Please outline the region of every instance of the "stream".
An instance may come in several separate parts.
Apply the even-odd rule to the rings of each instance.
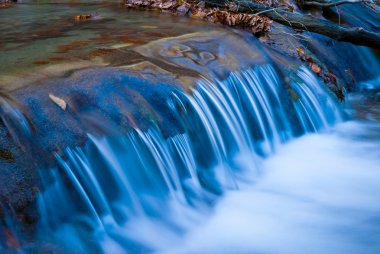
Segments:
[[[324,59],[330,57],[332,66],[339,57],[343,64],[333,67],[349,74],[342,79],[355,78],[355,85],[344,90],[345,100],[341,101],[305,63],[296,58],[286,57],[248,33],[194,19],[150,12],[134,11],[123,8],[118,1],[22,1],[0,11],[0,252],[21,254],[38,253],[192,253],[197,254],[250,253],[380,253],[380,62],[377,55],[367,48],[332,42],[323,37],[314,36],[323,49],[312,52]],[[335,55],[327,53],[333,47]],[[297,52],[298,47],[288,49]]]

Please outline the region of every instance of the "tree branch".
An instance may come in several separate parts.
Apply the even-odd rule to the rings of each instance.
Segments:
[[[380,49],[380,33],[366,30],[361,27],[352,27],[342,26],[327,20],[316,18],[308,14],[301,14],[280,9],[275,9],[262,4],[248,1],[238,0],[231,2],[237,4],[237,12],[254,13],[259,13],[277,22],[287,26],[320,34],[327,36],[338,41],[349,42],[358,45],[366,46]],[[232,1],[220,0],[208,0],[205,2],[212,6],[218,7],[225,6]]]

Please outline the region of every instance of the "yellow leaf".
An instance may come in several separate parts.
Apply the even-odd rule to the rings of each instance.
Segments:
[[[157,26],[141,26],[141,28],[150,29],[155,29],[159,27]]]
[[[49,94],[49,98],[61,108],[61,109],[66,110],[67,104],[64,100],[51,94]]]
[[[298,47],[296,49],[299,54],[304,54],[304,50],[303,52],[302,48]]]

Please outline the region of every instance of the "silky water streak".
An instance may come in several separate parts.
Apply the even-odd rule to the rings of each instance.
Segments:
[[[105,253],[144,252],[164,250],[177,241],[189,230],[207,218],[213,206],[225,191],[238,189],[246,181],[243,176],[250,170],[252,174],[259,176],[263,159],[272,154],[284,143],[290,139],[308,132],[323,131],[342,119],[340,110],[336,102],[308,69],[302,66],[298,72],[297,80],[286,86],[270,64],[239,72],[231,73],[226,80],[198,80],[191,96],[175,90],[167,101],[178,122],[183,126],[183,132],[166,138],[156,125],[145,131],[134,128],[126,135],[107,136],[88,133],[89,141],[85,148],[67,147],[64,158],[55,154],[59,167],[52,169],[54,181],[39,198],[40,224],[38,235],[64,246],[87,252],[96,250]],[[291,98],[288,94],[291,88],[299,98]],[[63,205],[62,209],[57,209],[57,205]]]

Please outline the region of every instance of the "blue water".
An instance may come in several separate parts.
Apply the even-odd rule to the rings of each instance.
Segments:
[[[269,64],[239,73],[233,73],[225,80],[199,80],[191,96],[175,90],[166,101],[184,129],[183,133],[165,138],[159,128],[154,126],[145,131],[134,129],[126,136],[118,134],[111,137],[88,133],[89,141],[85,148],[66,148],[65,159],[56,153],[59,168],[52,169],[54,181],[39,198],[40,223],[37,237],[46,238],[46,232],[50,232],[50,240],[61,246],[75,246],[85,252],[96,250],[107,253],[124,252],[130,250],[140,252],[162,251],[173,246],[201,223],[208,220],[217,210],[213,204],[227,198],[230,192],[238,191],[255,182],[268,173],[264,163],[281,149],[284,143],[304,133],[329,131],[334,124],[343,120],[343,114],[338,104],[307,68],[302,67],[298,73],[299,81],[290,84],[302,99],[294,100],[280,95],[284,88],[275,71]],[[85,243],[88,238],[97,239],[96,243]],[[293,108],[294,113],[285,109],[283,104]],[[65,187],[64,179],[70,182],[71,188]],[[65,204],[63,209],[56,210],[58,204]]]
[[[138,45],[122,45],[120,54],[127,52],[144,56],[143,63],[119,62],[85,64],[59,75],[51,69],[35,68],[37,79],[27,79],[30,84],[12,92],[15,100],[5,97],[0,99],[1,119],[9,133],[7,138],[24,152],[28,165],[36,167],[41,184],[33,212],[37,215],[32,230],[25,232],[12,216],[14,211],[6,215],[0,225],[0,252],[29,253],[321,253],[378,253],[380,249],[380,206],[378,201],[380,173],[380,127],[378,61],[370,49],[356,48],[351,53],[358,59],[358,67],[370,63],[372,68],[361,73],[355,88],[345,102],[337,102],[336,97],[308,67],[295,63],[290,70],[273,62],[256,40],[243,33],[216,28],[212,33],[197,32],[167,39],[153,38]],[[97,29],[102,20],[76,39],[100,33]],[[64,109],[50,98],[52,94],[66,103]],[[48,50],[39,57],[47,57],[57,52]],[[114,40],[105,45],[120,49]],[[74,15],[74,8],[60,11]],[[16,40],[15,35],[7,33],[8,40]],[[12,50],[2,59],[13,58]],[[22,49],[30,53],[30,47],[29,43]],[[4,71],[17,76],[12,68]],[[56,70],[62,67],[49,62]],[[164,18],[170,26],[174,20]],[[8,77],[7,82],[19,84]],[[348,46],[341,45],[341,52]],[[128,25],[136,13],[127,21]],[[23,63],[29,66],[29,59]]]

